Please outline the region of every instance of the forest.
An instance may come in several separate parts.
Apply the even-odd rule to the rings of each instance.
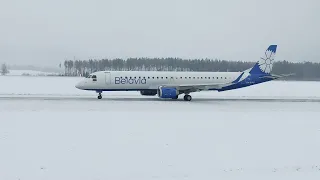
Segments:
[[[231,72],[236,72],[245,70],[252,67],[256,62],[232,61],[214,59],[191,59],[169,58],[129,58],[127,59],[103,59],[99,60],[95,59],[83,60],[65,60],[62,66],[65,68],[64,76],[86,76],[92,72],[105,70],[110,71],[190,71]],[[282,61],[278,61],[273,64],[273,69],[271,73],[279,75],[282,74],[289,74],[293,73],[295,75],[285,78],[288,80],[320,80],[320,63],[310,62],[303,62],[295,63],[284,60]]]

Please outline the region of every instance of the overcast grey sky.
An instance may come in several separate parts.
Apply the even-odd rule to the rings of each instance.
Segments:
[[[217,58],[229,60],[240,60],[257,61],[269,44],[278,44],[277,60],[302,61],[320,61],[320,55],[320,2],[316,0],[183,0],[52,0],[0,0],[0,62],[6,62],[10,64],[28,64],[56,66],[66,58],[73,59],[73,57],[84,59],[93,58],[159,57],[204,58]]]

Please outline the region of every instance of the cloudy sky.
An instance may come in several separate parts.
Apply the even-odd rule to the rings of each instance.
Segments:
[[[81,59],[96,58],[159,57],[203,58],[215,58],[231,60],[257,61],[269,44],[278,44],[277,60],[300,61],[320,61],[320,55],[319,51],[320,45],[320,1],[314,0],[216,0],[81,0],[0,0],[0,62],[6,62],[10,64],[27,64],[51,66],[55,66],[67,58],[72,60],[74,56]]]

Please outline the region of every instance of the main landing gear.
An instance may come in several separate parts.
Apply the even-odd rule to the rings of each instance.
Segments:
[[[189,95],[187,93],[184,97],[184,101],[191,101],[192,99],[193,98]],[[178,95],[172,98],[173,99],[177,99],[180,97]]]
[[[99,94],[97,98],[100,99],[102,99],[102,93],[100,91]]]
[[[184,97],[184,100],[187,101],[191,101],[192,99],[192,97],[188,94],[187,93]]]
[[[190,93],[186,92],[185,91],[184,99],[183,97],[184,101],[191,101],[192,100],[192,96],[188,94]],[[177,97],[171,98],[174,99],[178,99],[179,95],[175,96]]]

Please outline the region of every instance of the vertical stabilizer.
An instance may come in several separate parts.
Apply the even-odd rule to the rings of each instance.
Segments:
[[[250,71],[250,74],[270,74],[271,70],[272,71],[275,55],[276,55],[277,45],[270,45],[267,50],[266,50],[264,54],[260,59],[254,66]]]

